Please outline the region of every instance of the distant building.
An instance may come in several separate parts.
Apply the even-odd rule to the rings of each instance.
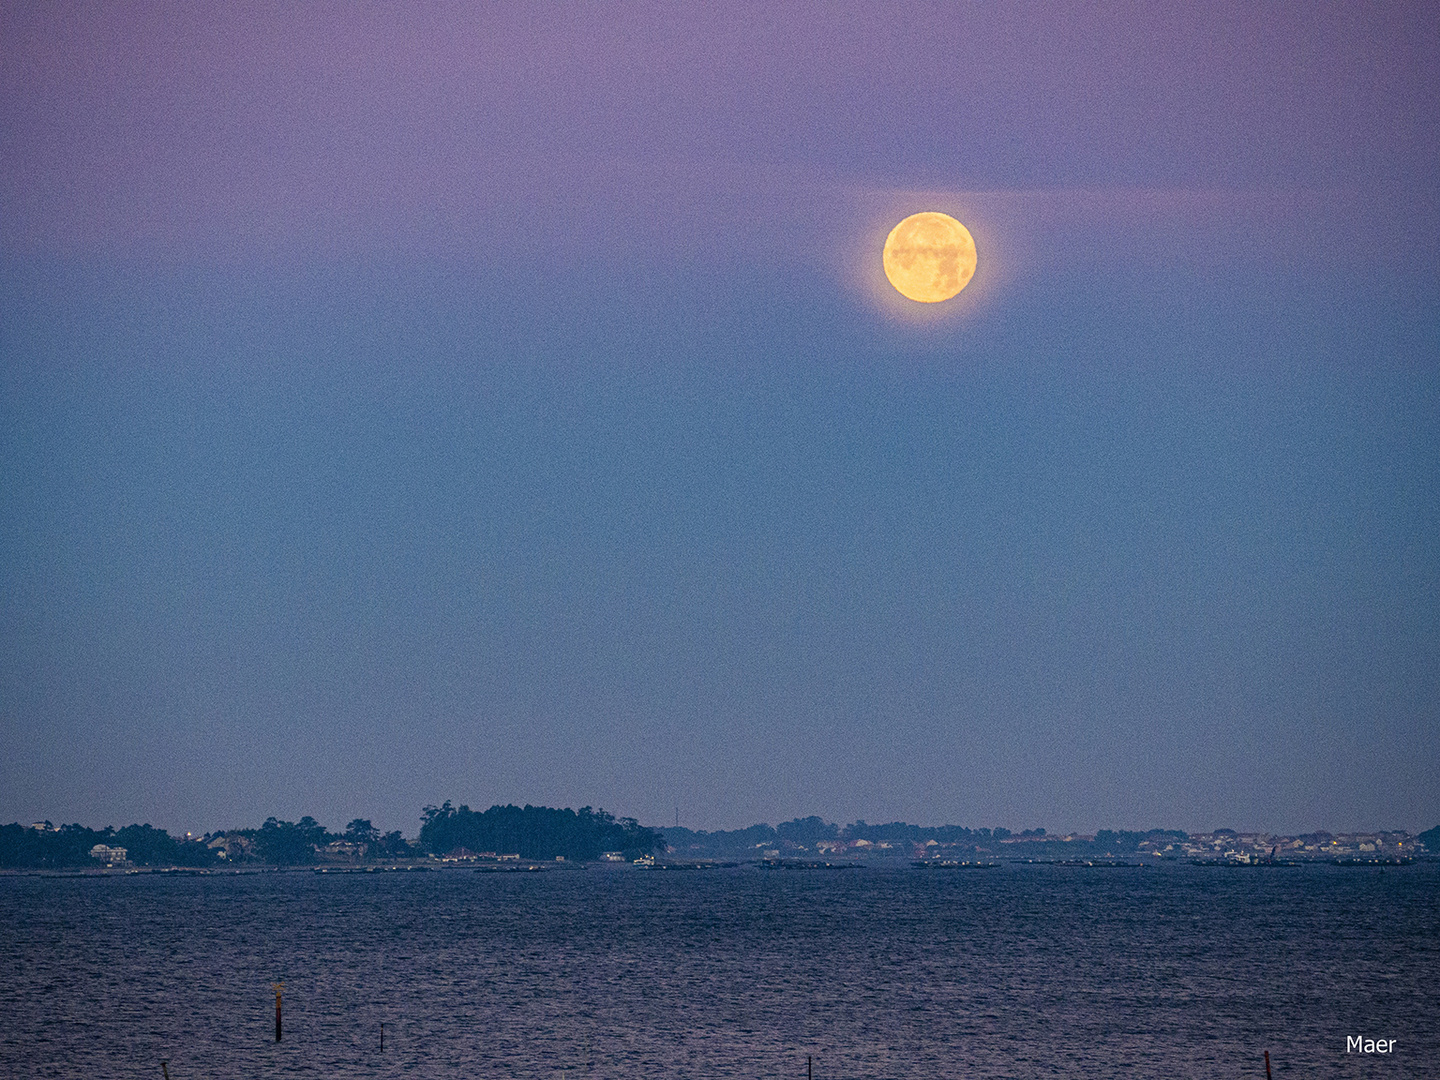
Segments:
[[[91,849],[89,854],[93,858],[109,866],[126,864],[128,860],[128,852],[126,848],[120,847],[113,847],[102,844],[96,844]]]
[[[253,854],[253,841],[246,837],[235,835],[219,834],[212,837],[206,844],[207,848],[215,852],[218,858],[228,861],[235,861],[242,860]]]
[[[610,862],[625,862],[623,853],[616,851],[602,853],[602,860]]]

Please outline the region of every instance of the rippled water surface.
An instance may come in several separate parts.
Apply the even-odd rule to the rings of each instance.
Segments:
[[[1267,1048],[1278,1077],[1440,1077],[1440,868],[1432,864],[1374,871],[1325,866],[1255,870],[1174,866],[1142,869],[1014,866],[982,871],[722,869],[679,873],[598,867],[503,875],[466,872],[180,877],[0,878],[0,1075],[18,1077],[160,1077],[163,1057],[172,1077],[541,1077],[553,1080],[623,1077],[804,1077],[808,1055],[816,1077],[1261,1077]],[[1396,1039],[1386,1059],[1345,1053],[1346,1035]],[[284,980],[284,1042],[273,1042],[273,982]]]

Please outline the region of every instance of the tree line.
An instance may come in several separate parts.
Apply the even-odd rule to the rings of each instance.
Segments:
[[[517,854],[529,859],[593,860],[610,851],[620,851],[630,858],[665,850],[664,837],[629,818],[618,819],[603,810],[497,806],[481,813],[445,802],[441,807],[425,806],[418,841],[407,841],[399,830],[382,833],[367,819],[354,819],[339,833],[331,832],[307,814],[296,823],[271,817],[258,828],[231,829],[198,837],[176,837],[149,824],[93,829],[76,823],[57,827],[48,822],[25,827],[17,823],[0,826],[0,869],[58,869],[103,866],[109,858],[90,854],[98,846],[126,849],[125,861],[136,866],[206,867],[239,864],[302,866],[330,861],[371,862],[446,855],[458,849],[476,853]]]
[[[406,858],[416,853],[398,831],[382,835],[365,819],[353,820],[344,833],[332,834],[307,815],[296,823],[270,818],[258,829],[234,829],[197,838],[172,835],[149,824],[93,829],[76,823],[56,827],[47,822],[27,827],[16,823],[0,826],[0,868],[71,868],[104,865],[109,857],[92,855],[94,848],[125,849],[125,862],[138,866],[208,867],[231,862],[251,862],[272,865],[314,865],[322,860],[321,852],[336,843],[353,845],[348,853],[359,859]]]
[[[744,829],[708,832],[677,828],[647,828],[630,818],[616,818],[603,810],[499,806],[480,812],[446,803],[424,808],[418,841],[407,841],[398,830],[382,834],[368,819],[353,819],[343,832],[332,833],[308,815],[293,823],[271,817],[258,828],[227,830],[198,838],[176,837],[149,824],[93,829],[80,825],[0,826],[0,869],[61,869],[103,865],[90,853],[97,845],[125,849],[127,862],[139,866],[206,867],[233,864],[304,866],[331,860],[371,862],[463,853],[517,854],[527,859],[590,861],[612,850],[629,859],[668,850],[682,857],[754,856],[756,850],[774,847],[787,851],[819,853],[827,842],[845,844],[859,840],[892,844],[891,854],[904,855],[928,841],[980,851],[997,851],[994,845],[1015,835],[1005,829],[973,829],[952,825],[927,827],[898,822],[872,826],[861,820],[843,827],[814,816],[773,825],[759,824]],[[1026,830],[1018,835],[1032,842],[1025,847],[1026,856],[1048,858],[1130,853],[1144,840],[1186,838],[1180,830],[1102,831],[1090,842],[1047,837],[1043,829]],[[1440,854],[1440,826],[1416,837],[1427,850]]]
[[[472,853],[517,854],[527,859],[595,860],[607,852],[617,852],[630,859],[665,851],[666,843],[660,831],[639,825],[634,818],[617,819],[609,813],[587,807],[576,810],[539,807],[493,806],[485,812],[476,812],[463,805],[455,809],[448,800],[441,807],[426,806],[419,840],[429,850],[440,854],[460,850]]]
[[[871,824],[862,819],[843,827],[814,815],[783,822],[775,826],[763,823],[736,830],[692,830],[682,827],[666,827],[661,830],[672,848],[682,853],[688,851],[709,856],[736,856],[753,853],[756,848],[774,847],[791,851],[818,851],[831,844],[846,845],[863,840],[873,845],[888,844],[908,855],[912,846],[932,840],[945,845],[987,845],[1013,836],[1007,828],[972,828],[954,825],[920,826],[902,822]],[[1043,836],[1045,830],[1033,830]]]
[[[216,861],[214,853],[202,843],[169,836],[168,831],[148,825],[133,824],[117,830],[112,827],[96,830],[77,824],[54,827],[46,821],[45,828],[25,827],[16,823],[0,826],[0,868],[68,868],[99,865],[90,853],[96,845],[125,848],[129,860],[139,865],[206,866]]]
[[[1044,828],[1027,829],[1017,834],[1006,828],[973,828],[954,825],[922,826],[901,822],[871,824],[862,819],[842,827],[816,816],[794,819],[775,826],[761,823],[744,829],[709,831],[664,826],[661,830],[672,852],[701,858],[754,856],[757,849],[773,848],[787,854],[824,852],[831,846],[852,850],[859,841],[899,857],[912,855],[914,848],[932,842],[960,852],[995,853],[1000,843],[1017,836],[1028,841],[1027,856],[1047,858],[1132,853],[1146,840],[1186,840],[1184,831],[1154,829],[1142,832],[1103,830],[1092,840],[1077,842],[1048,837]]]

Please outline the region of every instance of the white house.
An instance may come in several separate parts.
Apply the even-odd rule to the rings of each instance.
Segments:
[[[127,863],[128,850],[122,847],[112,847],[102,844],[95,844],[89,852],[91,857],[108,865],[118,865]]]

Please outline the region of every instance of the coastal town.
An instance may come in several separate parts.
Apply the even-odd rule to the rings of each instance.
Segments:
[[[263,828],[172,835],[146,825],[96,832],[77,825],[58,827],[47,821],[0,827],[0,869],[46,869],[125,870],[171,866],[205,869],[305,866],[323,869],[384,865],[410,868],[555,869],[595,862],[645,867],[747,862],[772,865],[876,865],[907,860],[920,867],[998,866],[1003,863],[1138,866],[1167,863],[1241,867],[1329,863],[1344,866],[1387,866],[1440,858],[1440,827],[1416,835],[1402,830],[1287,835],[1219,829],[1203,833],[1163,830],[1052,834],[1038,828],[1012,834],[1009,830],[856,823],[842,827],[814,818],[731,831],[697,832],[682,828],[648,829],[627,820],[618,823],[600,811],[604,841],[576,848],[530,832],[447,834],[436,830],[434,814],[417,838],[407,840],[398,832],[382,834],[363,819],[355,819],[343,834],[331,834],[308,817],[298,824],[269,820]],[[478,823],[503,811],[560,816],[574,812],[500,807],[472,816]]]
[[[959,839],[876,839],[841,835],[807,844],[779,837],[772,843],[755,843],[753,852],[761,858],[829,858],[868,859],[905,856],[913,860],[1054,863],[1109,861],[1139,863],[1163,861],[1236,866],[1312,862],[1351,864],[1395,864],[1427,857],[1440,857],[1440,836],[1435,829],[1419,835],[1400,830],[1332,834],[1323,830],[1294,836],[1223,829],[1191,835],[1177,830],[1153,830],[1147,833],[1104,831],[1094,834],[1048,834],[1042,829],[1011,835],[1002,830],[980,831]],[[690,855],[701,855],[706,845],[690,845]],[[672,844],[669,853],[672,857],[686,853]]]
[[[1267,861],[1338,861],[1393,862],[1412,859],[1424,850],[1417,837],[1405,831],[1332,834],[1328,832],[1316,832],[1293,836],[1283,836],[1256,832],[1243,834],[1226,828],[1208,833],[1140,840],[1133,853],[1136,857],[1154,859],[1181,859],[1206,863],[1258,864]],[[1000,845],[1012,853],[1023,850],[1028,841],[1024,838],[1010,838]],[[1061,844],[1072,842],[1093,845],[1096,837],[1067,836],[1060,839]]]

